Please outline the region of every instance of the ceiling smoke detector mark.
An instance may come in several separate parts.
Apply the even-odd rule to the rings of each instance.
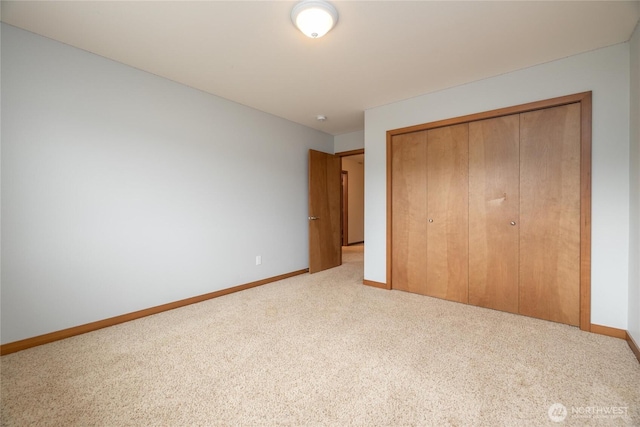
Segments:
[[[323,122],[327,120],[327,117],[324,115],[317,115],[316,118],[318,121]]]

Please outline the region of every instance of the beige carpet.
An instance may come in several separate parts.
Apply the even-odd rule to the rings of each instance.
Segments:
[[[386,291],[362,285],[362,247],[346,248],[342,267],[312,275],[300,276],[6,356],[1,358],[2,426],[227,426],[300,425],[323,426],[402,426],[407,425],[462,426],[627,425],[640,425],[640,365],[624,341],[584,332],[567,326],[396,291]],[[557,403],[550,415],[563,422],[552,422],[548,409]]]

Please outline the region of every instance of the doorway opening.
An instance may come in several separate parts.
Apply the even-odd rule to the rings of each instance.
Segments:
[[[341,174],[341,236],[342,246],[348,246],[348,180],[348,171],[342,169]]]
[[[343,252],[360,252],[364,250],[364,170],[365,164],[364,149],[359,149],[335,154],[341,157],[341,165],[342,169],[341,180],[341,235]]]

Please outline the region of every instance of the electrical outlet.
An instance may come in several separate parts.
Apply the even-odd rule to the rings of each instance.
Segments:
[[[257,255],[256,258],[256,265],[260,265],[262,264],[262,260],[261,255]]]

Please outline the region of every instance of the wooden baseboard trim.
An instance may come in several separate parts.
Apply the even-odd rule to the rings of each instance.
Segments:
[[[364,279],[363,282],[364,285],[370,286],[383,289],[388,290],[390,289],[387,284],[370,280]]]
[[[354,242],[350,243],[349,242],[347,246],[352,246],[357,245],[364,244],[364,241],[360,241],[358,242]]]
[[[634,354],[638,360],[639,364],[640,362],[640,347],[634,340],[628,332],[626,334],[626,340],[629,346]]]
[[[300,270],[252,282],[221,290],[185,299],[114,317],[66,329],[45,334],[38,336],[0,345],[0,355],[4,355],[60,340],[133,320],[181,307],[201,302],[236,292],[259,286],[291,277],[307,273],[308,269]]]
[[[619,329],[595,324],[590,324],[590,332],[598,334],[626,340],[627,334],[626,330]]]

